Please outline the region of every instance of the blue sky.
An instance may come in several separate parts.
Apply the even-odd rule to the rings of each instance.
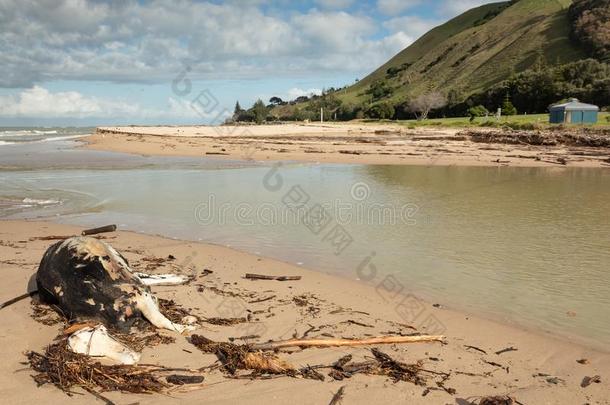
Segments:
[[[309,0],[305,1],[265,0],[194,1],[146,0],[0,0],[0,126],[43,125],[175,124],[218,123],[238,100],[245,108],[259,98],[266,101],[272,96],[290,99],[331,87],[340,87],[364,76],[411,43],[428,30],[470,8],[489,2],[482,0]]]

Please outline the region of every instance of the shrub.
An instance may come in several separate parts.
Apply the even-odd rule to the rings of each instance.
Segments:
[[[372,105],[365,111],[364,115],[366,118],[379,119],[391,119],[394,115],[395,111],[393,106],[389,103],[385,102],[381,102]]]
[[[383,80],[378,80],[371,84],[367,92],[372,97],[373,101],[376,101],[390,96],[393,94],[393,90],[390,86],[387,81]]]
[[[468,113],[470,117],[470,122],[472,122],[478,117],[488,116],[489,112],[483,105],[476,105],[478,106],[471,107],[468,111]]]

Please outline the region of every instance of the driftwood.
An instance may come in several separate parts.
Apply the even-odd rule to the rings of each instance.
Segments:
[[[16,297],[5,302],[1,304],[0,305],[0,310],[5,308],[22,300],[35,295],[38,294],[38,293],[39,292],[36,290],[29,292]]]
[[[591,384],[592,383],[601,383],[601,377],[598,375],[594,375],[596,376],[590,377],[588,376],[584,377],[581,383],[581,387],[584,388],[585,388]]]
[[[75,235],[48,235],[50,236],[33,237],[28,240],[33,241],[44,241],[63,240],[68,239],[74,236]]]
[[[286,281],[296,281],[301,280],[302,276],[272,276],[248,273],[245,276],[246,279],[259,280],[265,280]]]
[[[81,235],[83,236],[96,235],[96,234],[112,232],[116,231],[117,227],[116,225],[108,225],[106,226],[84,230]]]
[[[329,403],[329,405],[338,405],[342,400],[344,395],[345,387],[346,386],[343,386],[339,388],[339,389],[334,395]]]
[[[296,339],[283,341],[263,343],[252,345],[252,349],[257,350],[272,350],[289,347],[324,347],[355,346],[383,344],[404,343],[431,342],[440,342],[444,341],[445,337],[440,335],[423,335],[419,336],[384,336],[365,339],[354,340],[346,339]]]

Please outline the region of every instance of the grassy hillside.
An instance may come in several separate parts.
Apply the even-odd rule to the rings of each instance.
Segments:
[[[559,64],[573,61],[585,57],[582,51],[569,40],[570,25],[567,13],[571,0],[522,0],[515,3],[508,2],[494,3],[473,9],[431,31],[360,82],[340,92],[338,96],[344,101],[366,101],[369,96],[365,92],[373,82],[385,79],[394,90],[391,101],[399,101],[408,97],[439,88],[445,93],[454,89],[462,98],[488,88],[507,78],[511,73],[532,67],[540,58],[549,64]]]
[[[518,0],[492,3],[472,9],[440,26],[433,29],[372,73],[354,85],[333,93],[343,104],[369,104],[374,101],[369,91],[374,84],[382,82],[391,89],[391,95],[381,99],[396,105],[424,93],[436,90],[453,97],[453,102],[461,102],[471,95],[492,88],[515,73],[524,71],[541,61],[547,65],[558,65],[586,58],[586,53],[570,38],[571,24],[568,13],[572,0]],[[287,116],[299,109],[307,108],[309,103],[300,103],[294,105],[275,107],[274,116]]]

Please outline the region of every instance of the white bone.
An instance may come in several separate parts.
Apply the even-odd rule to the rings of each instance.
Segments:
[[[98,326],[84,328],[72,334],[68,339],[68,348],[73,352],[94,357],[101,357],[115,363],[130,365],[137,363],[140,358],[140,354],[133,351],[110,336],[105,326],[99,324]]]
[[[161,313],[155,300],[151,294],[145,292],[137,299],[136,306],[137,308],[148,321],[156,327],[165,329],[175,331],[181,334],[187,331],[191,331],[196,329],[197,325],[181,325],[172,322]]]
[[[139,272],[135,272],[134,275],[140,279],[142,283],[148,286],[166,286],[181,285],[187,283],[189,279],[185,276],[173,274],[157,274],[153,275]]]

